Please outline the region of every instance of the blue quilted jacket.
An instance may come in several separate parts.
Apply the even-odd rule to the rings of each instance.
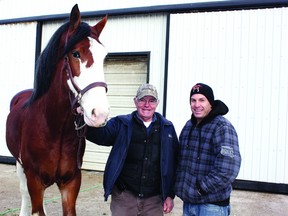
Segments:
[[[127,150],[128,150],[132,133],[132,119],[136,112],[135,110],[132,114],[116,116],[116,117],[110,119],[105,127],[99,128],[88,127],[86,138],[90,141],[102,146],[112,146],[112,148],[107,161],[104,173],[104,194],[105,200],[107,200],[122,169],[127,155]],[[154,114],[160,119],[161,129],[160,127],[161,139],[161,154],[160,158],[161,176],[161,185],[162,199],[165,200],[168,196],[174,199],[175,195],[173,188],[175,181],[175,177],[177,154],[179,143],[175,129],[172,123],[158,113]]]

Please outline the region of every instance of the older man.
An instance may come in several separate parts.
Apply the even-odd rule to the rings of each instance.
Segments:
[[[112,196],[110,208],[113,216],[159,216],[172,211],[174,205],[173,200],[175,196],[173,190],[175,179],[175,174],[177,154],[177,150],[179,143],[173,124],[155,111],[159,103],[157,90],[152,84],[143,84],[139,88],[134,98],[134,102],[137,110],[130,114],[117,116],[108,121],[107,125],[102,128],[93,128],[89,127],[87,133],[87,139],[99,145],[113,146],[106,165],[104,176],[104,180],[105,200],[112,192]]]

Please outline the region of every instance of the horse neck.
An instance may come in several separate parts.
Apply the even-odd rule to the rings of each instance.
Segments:
[[[67,121],[67,118],[73,118],[71,110],[71,105],[69,97],[69,92],[70,90],[67,83],[67,76],[65,72],[63,70],[62,64],[58,64],[54,73],[54,77],[52,78],[50,87],[46,94],[43,97],[44,103],[46,104],[45,115],[47,116],[47,120],[55,122],[56,121],[64,123]]]

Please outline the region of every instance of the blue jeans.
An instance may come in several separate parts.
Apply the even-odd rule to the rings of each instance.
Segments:
[[[221,206],[210,204],[193,204],[185,202],[183,204],[183,216],[229,216],[230,214],[230,205],[226,206]]]

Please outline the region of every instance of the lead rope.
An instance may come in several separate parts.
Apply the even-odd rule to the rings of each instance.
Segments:
[[[84,118],[81,114],[77,114],[75,117],[74,123],[75,127],[76,132],[77,130],[77,135],[79,138],[84,137],[85,137],[86,131],[87,130],[86,126],[87,126],[84,120]]]
[[[75,124],[75,129],[77,133],[77,135],[79,139],[79,143],[77,153],[77,165],[79,169],[81,169],[83,160],[83,156],[85,148],[85,137],[87,129],[87,126],[82,115],[80,114],[76,115],[75,114],[74,126]]]

